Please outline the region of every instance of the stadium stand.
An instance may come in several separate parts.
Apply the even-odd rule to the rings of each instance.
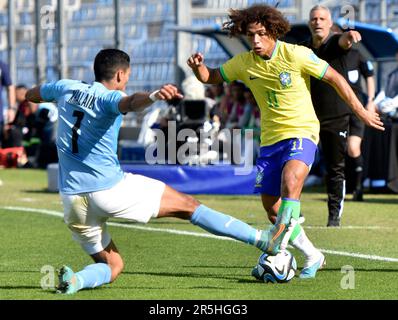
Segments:
[[[132,1],[122,0],[121,7],[123,49],[130,53],[133,58],[133,81],[128,89],[132,91],[156,88],[160,83],[169,82],[174,82],[174,70],[175,34],[170,28],[174,23],[175,19],[174,8],[174,0],[157,1],[153,0],[140,0]],[[90,81],[91,62],[97,51],[104,47],[114,46],[114,13],[112,0],[81,0],[79,9],[69,12],[67,18],[68,76]],[[31,85],[35,82],[34,73],[34,7],[31,1],[18,1],[16,25],[17,35],[16,61],[18,65],[16,83],[22,82]],[[238,8],[260,2],[273,5],[278,1],[272,0],[204,0],[202,1],[193,1],[192,20],[192,26],[221,26],[226,17],[226,11],[230,8]],[[200,50],[206,55],[209,65],[217,65],[226,58],[225,53],[215,41],[201,36],[194,36],[192,40],[192,51]],[[45,35],[47,44],[46,57],[48,63],[46,76],[49,81],[57,78],[57,61],[56,32],[48,29]],[[285,11],[291,22],[302,20],[304,16],[298,11],[302,1],[289,0],[279,2],[279,8]],[[366,1],[366,22],[380,22],[381,10],[381,1]],[[387,0],[388,9],[387,18],[390,27],[395,28],[398,24],[396,14],[398,7],[398,0]],[[0,9],[0,33],[4,37],[8,20],[6,8]],[[343,4],[339,1],[330,1],[334,18],[341,16],[341,8]],[[7,62],[7,47],[0,47],[0,58]],[[50,5],[56,1],[42,1],[42,5]],[[350,1],[355,7],[360,1]]]
[[[175,0],[121,0],[121,48],[132,56],[132,80],[127,88],[128,92],[143,90],[151,90],[166,82],[174,83],[176,78],[175,69],[176,56],[175,39],[175,32],[172,28],[175,24]],[[68,77],[81,79],[87,82],[92,82],[91,63],[96,53],[102,48],[114,46],[114,4],[112,0],[87,0],[75,1],[71,0],[66,2],[80,4],[75,6],[65,15],[66,23],[66,37]],[[259,2],[274,5],[279,2],[278,8],[284,11],[290,22],[298,22],[306,19],[309,7],[318,2],[309,0],[287,0],[281,1],[267,0],[192,0],[192,27],[216,26],[220,28],[225,19],[228,8],[239,8]],[[16,59],[17,71],[15,83],[25,83],[30,86],[36,83],[35,57],[34,46],[35,36],[34,1],[18,0],[16,6],[15,26],[16,30]],[[389,9],[384,18],[382,14],[382,1],[369,0],[364,2],[366,10],[366,21],[382,24],[386,22],[393,28],[398,27],[398,0],[385,0]],[[192,35],[190,52],[200,51],[204,53],[209,66],[218,66],[229,57],[214,39],[198,35]],[[50,81],[58,79],[58,62],[57,29],[48,28],[44,30],[46,73],[46,78]],[[7,41],[7,25],[8,21],[6,4],[0,7],[0,59],[8,62]],[[339,1],[328,1],[335,19],[341,16],[343,3]],[[142,116],[129,115],[125,120],[125,125],[139,125]],[[41,0],[41,6],[51,6],[57,3],[53,0]],[[358,6],[361,1],[356,0],[349,2],[354,6]]]

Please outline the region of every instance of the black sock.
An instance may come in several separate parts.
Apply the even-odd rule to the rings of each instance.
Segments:
[[[358,190],[362,190],[362,186],[363,170],[363,158],[361,154],[360,156],[356,158],[352,158],[354,166],[355,178],[355,189]]]

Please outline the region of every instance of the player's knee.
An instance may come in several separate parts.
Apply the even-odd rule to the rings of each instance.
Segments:
[[[293,172],[286,172],[288,173],[284,173],[284,177],[283,188],[289,193],[294,192],[297,188],[299,180],[298,176]]]
[[[192,215],[200,204],[200,202],[191,196],[189,195],[183,194],[181,193],[176,200],[175,205],[171,211],[167,216],[175,217],[178,218],[186,220],[190,220]]]
[[[354,148],[349,148],[348,147],[347,152],[349,156],[349,157],[354,158],[358,157],[360,154],[360,149]]]

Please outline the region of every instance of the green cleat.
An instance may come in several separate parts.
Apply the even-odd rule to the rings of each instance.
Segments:
[[[268,230],[261,231],[260,239],[257,243],[257,247],[261,250],[271,255],[275,255],[282,249],[286,249],[287,243],[294,228],[297,223],[296,219],[292,219],[292,210],[287,210],[283,211],[281,215],[277,219],[275,225]]]
[[[80,288],[80,284],[78,279],[72,269],[67,266],[62,266],[58,273],[59,284],[57,287],[56,293],[63,294],[72,294],[76,293],[79,289]]]

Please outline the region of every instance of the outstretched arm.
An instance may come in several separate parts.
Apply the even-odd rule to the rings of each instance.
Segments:
[[[188,58],[187,63],[199,81],[206,84],[219,84],[225,82],[221,75],[219,69],[214,69],[207,67],[204,63],[204,56],[200,53],[195,53]]]
[[[361,34],[358,32],[353,30],[349,30],[351,31],[345,32],[340,36],[339,41],[339,45],[342,49],[347,50],[351,49],[352,45],[361,41],[362,39]]]
[[[119,109],[121,113],[134,112],[138,112],[143,110],[157,100],[170,100],[174,98],[183,98],[183,96],[179,93],[177,88],[174,85],[168,84],[162,86],[159,90],[154,91],[153,93],[145,92],[139,92],[129,96],[122,98],[119,103]]]
[[[379,115],[375,112],[366,110],[362,105],[346,80],[335,70],[334,70],[330,65],[323,79],[322,80],[333,86],[336,91],[358,117],[362,121],[368,126],[372,127],[379,130],[384,131],[383,123],[380,119]]]
[[[183,97],[175,86],[170,84],[167,84],[162,86],[159,90],[154,91],[153,93],[145,92],[139,92],[129,96],[124,97],[120,100],[119,105],[119,109],[121,113],[134,112],[142,111],[143,110],[157,100],[169,100],[176,97],[179,98],[183,98]],[[27,93],[26,98],[30,101],[35,103],[39,103],[45,101],[41,95],[40,90],[40,85],[31,89]]]
[[[26,99],[31,102],[36,103],[40,103],[44,101],[42,97],[41,98],[40,90],[40,86],[36,86],[28,90],[26,94]]]

